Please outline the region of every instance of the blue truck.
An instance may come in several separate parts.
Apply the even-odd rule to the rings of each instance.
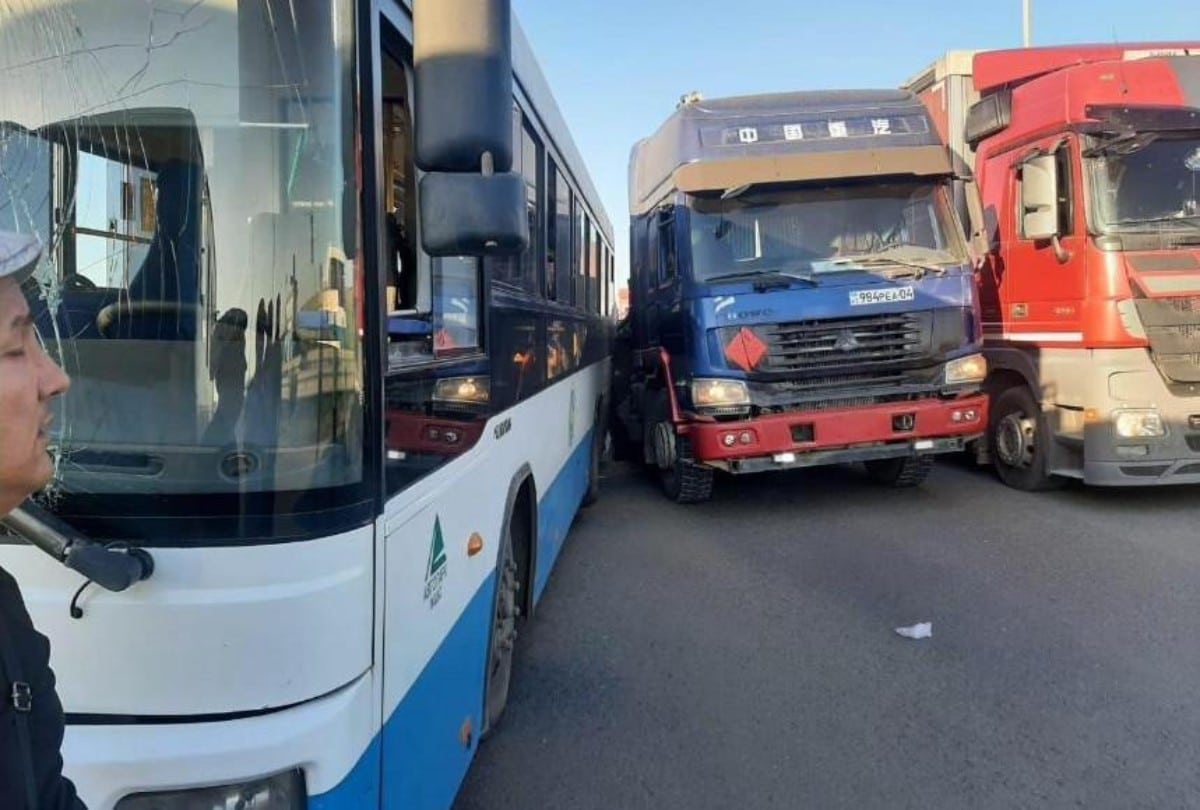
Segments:
[[[680,503],[708,500],[717,472],[740,474],[816,465],[863,462],[870,477],[892,486],[914,486],[925,480],[936,454],[963,450],[986,431],[987,417],[975,260],[983,251],[967,239],[962,220],[969,218],[978,238],[983,225],[968,171],[952,157],[921,101],[904,90],[775,93],[723,99],[686,98],[654,135],[635,144],[630,161],[630,312],[619,333],[612,435],[615,449],[659,469],[665,495]]]

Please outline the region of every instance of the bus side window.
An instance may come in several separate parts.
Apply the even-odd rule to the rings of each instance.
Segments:
[[[554,224],[554,253],[555,259],[553,269],[555,281],[552,287],[555,299],[564,304],[570,304],[574,301],[571,279],[572,234],[571,219],[572,193],[563,172],[555,170],[555,205],[550,214]]]
[[[383,65],[383,145],[385,164],[384,214],[383,223],[387,231],[388,259],[384,269],[387,274],[387,307],[389,312],[420,309],[420,288],[415,239],[416,225],[416,182],[413,152],[413,126],[410,99],[410,75],[406,67],[395,59],[385,57]]]

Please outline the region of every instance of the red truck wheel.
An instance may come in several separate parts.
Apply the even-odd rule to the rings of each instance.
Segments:
[[[1043,491],[1059,487],[1063,481],[1050,476],[1048,463],[1050,435],[1043,412],[1029,389],[1023,386],[1016,386],[1003,391],[996,400],[991,412],[990,438],[993,462],[998,475],[1007,486],[1024,491]]]

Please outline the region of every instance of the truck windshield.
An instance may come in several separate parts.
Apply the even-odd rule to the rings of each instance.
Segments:
[[[1182,231],[1193,233],[1200,231],[1200,133],[1175,134],[1129,139],[1126,149],[1117,142],[1106,148],[1096,150],[1099,154],[1089,160],[1093,179],[1098,225],[1105,232]]]
[[[733,194],[693,195],[689,200],[691,261],[692,276],[698,281],[734,275],[790,271],[815,275],[857,269],[884,272],[891,264],[898,268],[961,264],[965,252],[940,184],[911,182],[774,189]]]
[[[353,116],[353,5],[347,0],[326,4],[296,4],[281,0],[202,0],[184,5],[143,0],[65,1],[4,6],[0,13],[5,45],[0,61],[0,228],[37,235],[44,247],[37,288],[28,292],[40,333],[74,381],[55,422],[60,456],[50,507],[96,538],[152,543],[246,542],[326,534],[359,519],[364,499],[362,350],[356,284],[357,228]]]

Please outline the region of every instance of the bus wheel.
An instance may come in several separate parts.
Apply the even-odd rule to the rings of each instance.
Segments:
[[[522,515],[514,515],[508,529],[505,533],[497,568],[497,588],[489,654],[486,700],[486,716],[485,733],[491,730],[499,720],[507,704],[512,672],[514,649],[517,633],[516,626],[519,613],[519,591],[518,568],[514,553],[513,534],[522,522]]]
[[[896,488],[907,488],[919,486],[924,482],[934,467],[934,457],[927,455],[921,455],[866,461],[865,465],[868,476],[877,483]]]
[[[991,412],[990,429],[992,458],[997,474],[1006,485],[1022,491],[1044,491],[1062,484],[1048,473],[1048,450],[1049,434],[1042,410],[1027,387],[1015,386],[1002,392],[996,400]]]
[[[681,504],[698,503],[708,501],[712,496],[715,474],[713,469],[695,464],[692,460],[690,442],[686,436],[676,436],[674,458],[672,463],[664,469],[660,469],[660,478],[664,492],[671,500]]]

